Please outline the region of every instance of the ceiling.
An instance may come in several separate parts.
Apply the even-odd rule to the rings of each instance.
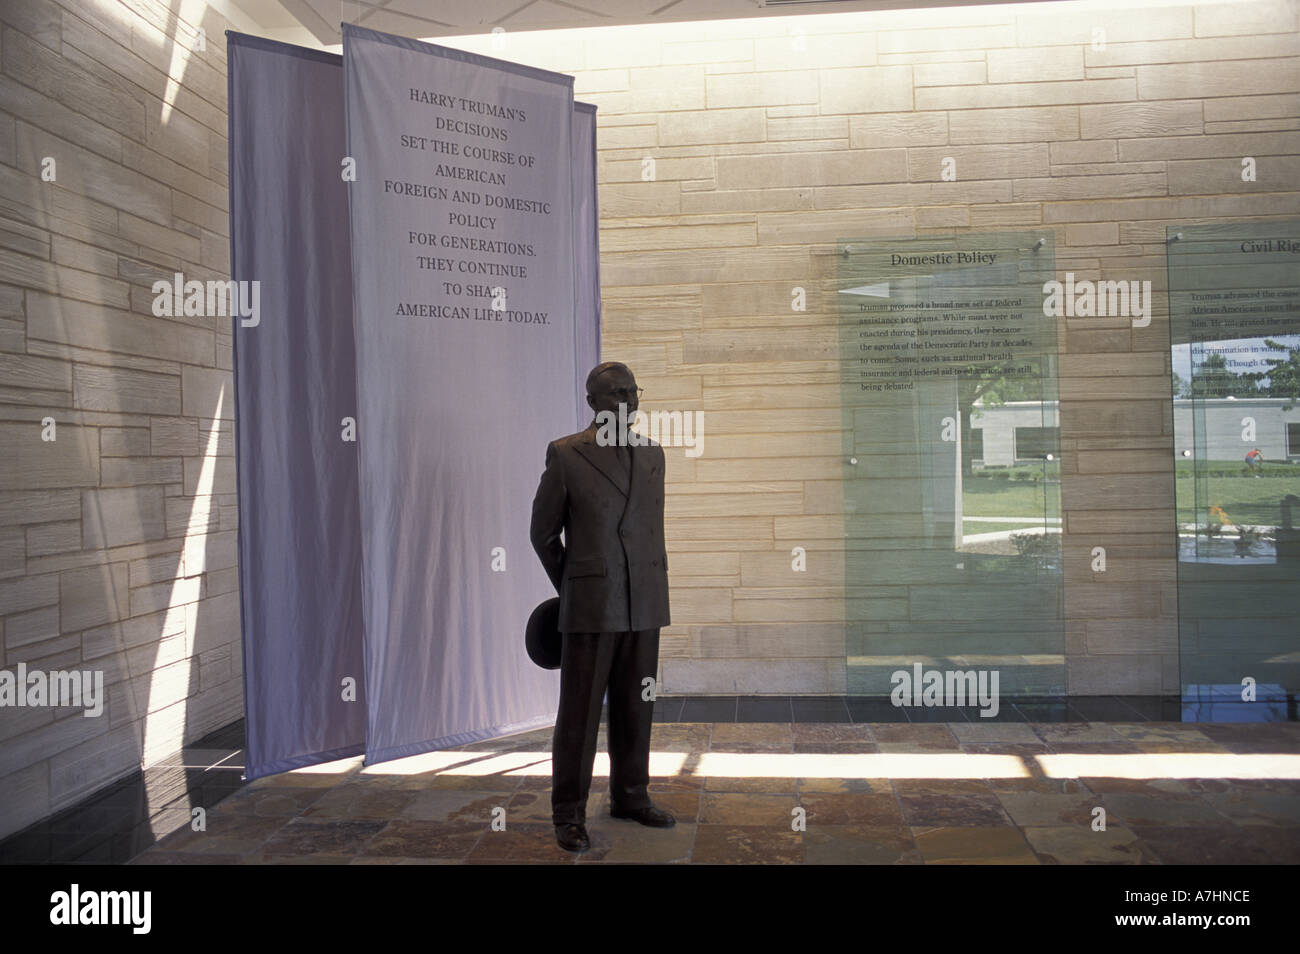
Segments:
[[[261,35],[309,46],[334,47],[341,43],[339,23],[345,21],[389,33],[424,39],[491,32],[494,27],[522,31],[633,24],[732,19],[747,17],[934,7],[989,5],[1020,0],[768,0],[228,0],[258,25]]]

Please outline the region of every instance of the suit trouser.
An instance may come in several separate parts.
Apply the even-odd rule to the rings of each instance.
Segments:
[[[553,786],[552,791],[553,824],[585,824],[587,800],[590,788],[603,698],[608,687],[610,781],[611,807],[620,811],[648,807],[652,804],[648,791],[648,763],[654,699],[642,700],[644,678],[654,679],[657,671],[659,634],[657,629],[618,633],[563,633],[560,699],[552,745]]]

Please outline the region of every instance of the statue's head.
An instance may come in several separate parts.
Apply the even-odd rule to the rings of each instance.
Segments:
[[[639,393],[633,373],[626,365],[620,362],[605,362],[592,369],[587,378],[586,385],[588,403],[596,412],[607,411],[617,414],[620,404],[626,405],[626,420],[630,421],[636,414],[639,404]]]

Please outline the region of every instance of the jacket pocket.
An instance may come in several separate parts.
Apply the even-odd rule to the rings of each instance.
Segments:
[[[606,563],[604,557],[596,557],[587,559],[570,561],[566,564],[565,573],[568,578],[587,577],[606,577]]]

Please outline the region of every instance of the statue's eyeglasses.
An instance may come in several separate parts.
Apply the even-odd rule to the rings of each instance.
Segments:
[[[644,393],[644,388],[638,387],[633,388],[621,388],[607,389],[605,393],[618,398],[628,399],[635,395],[639,399]]]

